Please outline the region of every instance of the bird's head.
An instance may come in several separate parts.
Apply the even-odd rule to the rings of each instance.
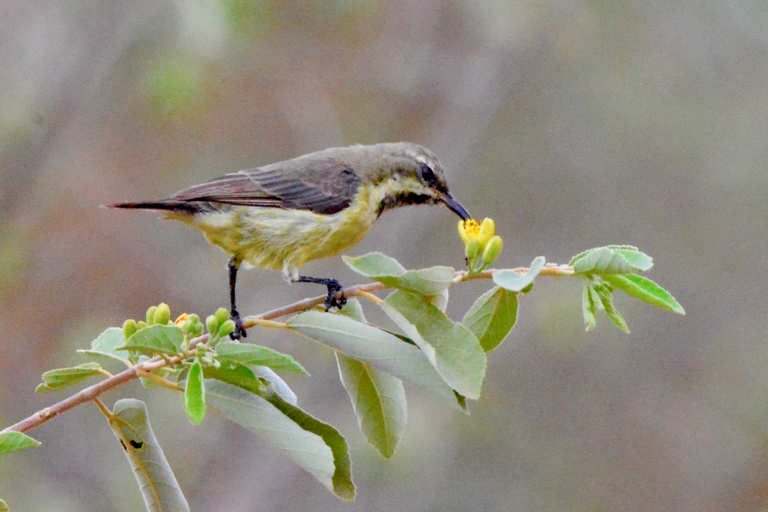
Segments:
[[[450,194],[442,166],[436,156],[428,149],[416,144],[403,142],[380,144],[372,146],[357,146],[361,151],[353,167],[364,185],[371,187],[377,192],[380,206],[379,213],[395,207],[421,204],[444,204],[452,211],[465,220],[471,218],[470,213]]]

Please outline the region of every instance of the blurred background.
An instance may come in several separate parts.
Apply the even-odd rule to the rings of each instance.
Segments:
[[[490,355],[483,397],[467,416],[440,408],[430,397],[408,385],[409,426],[394,458],[384,462],[361,437],[330,350],[297,337],[254,330],[248,339],[295,355],[313,376],[287,378],[305,409],[338,427],[351,443],[358,499],[343,504],[301,469],[244,430],[212,414],[197,428],[184,417],[180,397],[168,391],[147,393],[135,382],[103,398],[108,405],[123,396],[147,400],[153,425],[194,511],[450,511],[483,510],[560,511],[754,511],[768,509],[768,352],[765,299],[768,195],[768,3],[761,1],[681,1],[353,0],[282,1],[194,0],[0,2],[0,423],[9,425],[67,395],[34,395],[42,371],[87,360],[77,352],[106,328],[143,315],[147,307],[166,300],[175,315],[187,310],[205,316],[227,303],[226,256],[180,223],[158,221],[152,213],[104,210],[102,203],[161,198],[204,180],[336,145],[407,140],[427,145],[443,160],[453,192],[476,217],[493,217],[506,245],[496,267],[526,266],[538,254],[560,264],[586,248],[621,243],[636,245],[656,259],[649,277],[670,290],[688,311],[684,318],[620,296],[618,303],[633,333],[626,336],[601,316],[595,332],[584,333],[577,280],[538,279],[535,291],[522,299],[519,323],[505,343]],[[44,446],[0,459],[0,494],[16,511],[134,511],[144,509],[134,478],[116,441],[96,407],[86,404],[31,432]],[[463,249],[455,231],[456,217],[442,207],[391,211],[350,254],[381,250],[413,269],[438,264],[463,267]],[[259,313],[323,291],[313,286],[286,286],[277,271],[241,272],[238,304],[243,314]],[[449,312],[458,319],[490,284],[478,282],[453,289]],[[331,276],[350,286],[361,281],[336,258],[306,265],[308,275]]]

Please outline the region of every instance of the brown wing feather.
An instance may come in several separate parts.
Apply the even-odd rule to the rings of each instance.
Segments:
[[[353,171],[336,159],[308,156],[293,160],[229,174],[207,183],[191,187],[176,194],[169,199],[180,201],[200,201],[215,202],[238,205],[303,209],[325,214],[335,213],[344,209],[350,204],[358,190],[360,181]]]

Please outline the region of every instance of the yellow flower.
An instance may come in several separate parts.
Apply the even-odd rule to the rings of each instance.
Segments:
[[[458,226],[458,232],[464,244],[467,245],[471,239],[476,239],[478,242],[480,247],[480,251],[483,251],[488,242],[495,233],[495,224],[493,220],[489,218],[485,218],[482,223],[478,223],[475,219],[470,219],[463,221],[459,221]]]
[[[465,246],[465,252],[466,260],[470,273],[482,271],[488,265],[494,262],[501,252],[503,245],[503,240],[497,235],[495,235],[495,224],[493,220],[489,218],[485,218],[481,223],[473,219],[458,222],[458,232]]]
[[[177,326],[183,326],[186,322],[189,317],[189,313],[184,313],[178,317],[175,321],[174,324]]]

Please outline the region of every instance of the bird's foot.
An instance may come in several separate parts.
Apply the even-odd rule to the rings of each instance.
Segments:
[[[231,318],[235,323],[235,330],[229,335],[232,340],[238,340],[247,337],[247,334],[238,311],[234,307],[230,313]]]
[[[343,293],[343,288],[336,279],[328,279],[323,283],[327,285],[328,292],[324,303],[326,311],[330,310],[333,306],[340,310],[346,304],[347,300]]]

